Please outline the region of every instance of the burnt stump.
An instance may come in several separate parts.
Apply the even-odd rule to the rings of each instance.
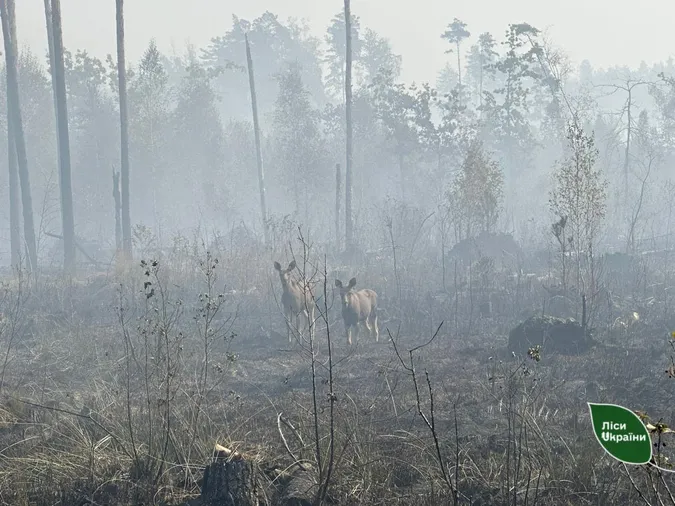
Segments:
[[[239,458],[230,460],[218,460],[210,464],[205,468],[201,494],[201,503],[205,506],[261,506],[266,503],[260,499],[263,497],[259,471],[254,462]]]
[[[519,354],[526,354],[529,348],[539,345],[544,352],[572,355],[583,354],[595,344],[588,329],[584,329],[580,323],[570,317],[566,319],[543,315],[545,316],[532,316],[510,331],[508,345],[509,351]]]

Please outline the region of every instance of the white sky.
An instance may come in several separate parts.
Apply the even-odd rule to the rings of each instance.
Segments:
[[[672,21],[675,17],[675,4],[662,0],[643,0],[637,4],[623,0],[566,0],[562,2],[543,2],[539,0],[485,0],[473,2],[453,2],[445,0],[352,0],[352,12],[360,17],[362,26],[368,26],[389,39],[395,52],[403,56],[403,79],[434,82],[438,72],[451,56],[444,54],[446,43],[439,36],[455,16],[464,21],[474,37],[487,30],[501,41],[508,23],[527,22],[540,29],[548,29],[553,41],[565,50],[576,65],[587,57],[595,67],[626,64],[636,68],[643,59],[648,64],[666,59],[675,52],[672,36]],[[231,25],[232,14],[251,20],[266,10],[276,13],[283,20],[290,16],[307,19],[316,35],[322,36],[332,16],[344,7],[342,0],[247,0],[243,2],[227,0],[126,0],[125,7],[128,60],[137,60],[151,38],[155,38],[161,51],[170,51],[173,44],[180,53],[187,40],[201,48],[213,37],[224,33]],[[101,58],[115,51],[115,0],[61,0],[65,44],[70,50],[82,48]],[[46,39],[43,0],[17,0],[17,29],[19,39],[41,54],[46,51]]]

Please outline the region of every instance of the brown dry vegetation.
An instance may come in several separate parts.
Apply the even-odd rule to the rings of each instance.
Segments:
[[[279,302],[281,291],[273,260],[288,262],[293,257],[280,240],[266,249],[251,241],[215,243],[208,254],[202,243],[181,238],[171,251],[151,252],[123,272],[81,274],[71,282],[47,274],[8,276],[0,296],[0,394],[0,503],[17,505],[78,504],[181,504],[198,498],[203,471],[217,442],[260,462],[269,503],[281,503],[279,486],[271,477],[295,473],[298,459],[310,480],[325,488],[325,503],[352,505],[462,504],[483,505],[560,505],[673,504],[666,487],[673,486],[671,475],[646,468],[627,468],[606,455],[593,436],[586,402],[611,402],[647,412],[655,420],[673,423],[673,383],[663,371],[669,367],[669,332],[675,329],[668,258],[626,257],[619,268],[605,261],[601,279],[605,290],[588,301],[596,348],[580,356],[551,355],[544,346],[539,362],[507,352],[508,331],[529,315],[545,313],[580,318],[580,301],[556,302],[550,293],[556,270],[533,254],[497,271],[488,259],[470,263],[448,260],[444,269],[437,258],[401,248],[396,269],[390,251],[365,254],[357,259],[323,258],[323,247],[291,241],[299,269],[314,283],[318,309],[312,343],[304,336],[288,343]],[[353,277],[379,293],[381,338],[377,343],[363,335],[350,347],[346,342],[333,280]],[[636,322],[625,318],[633,311],[640,315]]]

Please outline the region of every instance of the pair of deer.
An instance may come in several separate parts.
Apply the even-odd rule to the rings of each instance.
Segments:
[[[342,305],[342,315],[349,345],[352,345],[352,331],[358,338],[359,330],[359,324],[364,323],[370,334],[374,334],[376,342],[379,338],[379,331],[377,317],[377,293],[371,289],[354,290],[356,283],[356,278],[352,278],[346,288],[339,279],[334,283],[340,290],[340,297]],[[314,320],[314,299],[309,285],[297,281],[291,278],[291,272],[297,267],[294,259],[285,270],[278,262],[274,262],[274,267],[279,273],[283,291],[281,300],[287,327],[289,342],[291,341],[291,318],[294,316],[297,329],[301,313],[309,329],[310,322]]]

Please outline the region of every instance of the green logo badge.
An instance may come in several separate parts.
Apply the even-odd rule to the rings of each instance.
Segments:
[[[614,458],[625,463],[639,465],[648,463],[652,457],[652,443],[647,428],[636,414],[630,410],[619,405],[592,403],[588,402],[595,436],[602,447]]]

